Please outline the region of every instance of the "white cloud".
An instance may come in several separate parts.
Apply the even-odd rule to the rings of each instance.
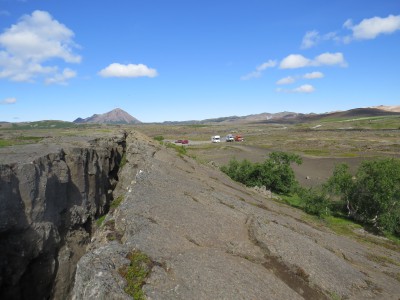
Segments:
[[[279,85],[284,85],[294,83],[296,79],[294,77],[290,76],[283,78],[277,81],[276,84]]]
[[[302,49],[306,49],[311,48],[323,41],[330,40],[338,41],[339,39],[336,32],[330,32],[326,34],[322,35],[318,32],[318,31],[314,30],[313,31],[309,31],[304,35],[300,48]]]
[[[354,25],[351,19],[347,20],[342,26],[353,31],[352,38],[358,40],[369,39],[373,39],[382,34],[389,34],[393,33],[398,30],[400,30],[400,15],[395,16],[390,14],[388,17],[384,18],[379,17],[375,17],[367,19],[363,19],[358,25]]]
[[[271,68],[276,66],[277,62],[274,60],[270,60],[266,62],[258,66],[257,66],[256,70],[258,71],[262,71],[268,68]]]
[[[325,66],[323,65],[329,66],[338,65],[343,67],[347,66],[347,64],[342,53],[330,53],[326,52],[316,57],[312,60],[304,57],[304,56],[297,54],[292,54],[286,57],[281,61],[280,66],[281,69],[290,69],[306,67],[319,66]]]
[[[1,101],[0,100],[0,104],[15,104],[17,102],[16,98],[7,98]]]
[[[283,69],[289,69],[305,67],[310,65],[311,63],[311,61],[303,56],[298,54],[291,54],[283,59],[280,64],[280,68]]]
[[[139,77],[148,77],[152,78],[158,75],[156,69],[152,69],[142,64],[131,64],[125,65],[117,63],[112,63],[107,67],[100,71],[98,74],[103,77]]]
[[[318,56],[313,60],[312,65],[317,66],[329,65],[328,66],[334,65],[338,65],[343,67],[347,66],[347,64],[342,53],[338,52],[339,53],[328,53],[328,52],[322,54]]]
[[[301,49],[307,49],[315,46],[323,41],[331,40],[340,43],[348,44],[354,40],[374,39],[380,35],[385,34],[391,34],[399,30],[400,30],[400,15],[390,15],[386,18],[376,17],[362,20],[359,24],[354,25],[351,19],[346,20],[343,25],[343,28],[351,30],[352,34],[340,35],[336,32],[331,32],[323,35],[315,30],[306,32],[302,40]]]
[[[312,85],[306,84],[293,89],[286,89],[278,88],[277,87],[276,92],[283,93],[312,93],[316,90],[315,89]]]
[[[80,63],[81,57],[73,53],[73,48],[77,47],[73,40],[74,34],[70,29],[53,18],[48,12],[36,10],[30,15],[25,15],[20,18],[19,22],[4,31],[0,36],[0,78],[7,78],[14,81],[34,81],[35,77],[43,76],[46,78],[58,77],[58,66],[44,66],[44,64],[55,59],[60,59],[67,63]]]
[[[277,85],[282,85],[291,84],[295,82],[300,79],[312,79],[323,78],[324,76],[325,75],[321,72],[310,72],[312,73],[307,73],[303,75],[301,75],[289,76],[281,79],[276,82]]]
[[[310,72],[312,73],[307,73],[303,75],[303,78],[306,79],[312,79],[323,78],[324,76],[325,75],[321,72]]]
[[[266,70],[268,68],[272,68],[276,66],[277,64],[278,63],[274,60],[270,60],[256,67],[256,70],[245,75],[241,77],[241,80],[248,80],[261,77],[262,73],[262,71]]]
[[[310,48],[314,46],[318,43],[320,39],[319,32],[315,30],[307,32],[303,38],[301,46],[302,49],[306,49]]]
[[[67,84],[67,80],[73,78],[77,76],[76,72],[70,69],[66,68],[65,68],[62,73],[58,73],[56,74],[52,77],[46,78],[45,83],[48,84],[58,84],[65,85]]]
[[[312,85],[306,84],[305,85],[301,85],[300,87],[294,89],[293,91],[297,93],[311,93],[315,91],[315,89]]]

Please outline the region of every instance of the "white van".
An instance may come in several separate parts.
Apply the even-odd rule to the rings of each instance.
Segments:
[[[211,138],[211,142],[214,143],[219,143],[220,141],[220,136],[218,135],[213,136]]]

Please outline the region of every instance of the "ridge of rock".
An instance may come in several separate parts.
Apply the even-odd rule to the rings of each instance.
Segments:
[[[139,133],[133,132],[127,137],[126,164],[119,173],[119,183],[114,193],[125,199],[112,214],[107,215],[105,222],[114,226],[105,226],[96,231],[87,253],[78,262],[72,299],[129,299],[124,290],[125,282],[117,272],[121,267],[128,264],[127,255],[138,250],[149,256],[154,263],[150,276],[146,280],[143,290],[148,299],[328,299],[333,297],[351,299],[396,299],[400,292],[400,286],[397,280],[388,274],[400,274],[400,266],[389,261],[400,261],[400,252],[377,245],[373,248],[358,241],[337,235],[325,228],[317,227],[305,221],[305,213],[275,202],[258,193],[232,181],[218,170],[210,166],[202,165],[187,157],[179,157],[173,150],[162,147]],[[387,265],[379,265],[369,257],[387,257]]]

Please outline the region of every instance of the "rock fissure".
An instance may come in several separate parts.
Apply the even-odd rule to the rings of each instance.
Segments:
[[[126,143],[120,137],[100,139],[77,148],[62,144],[57,151],[39,156],[29,162],[12,162],[0,166],[0,299],[68,299],[73,286],[76,266],[77,262],[85,252],[91,238],[94,220],[107,212],[113,196],[111,192],[116,186],[119,165]]]

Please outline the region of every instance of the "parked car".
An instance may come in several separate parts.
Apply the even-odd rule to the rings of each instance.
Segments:
[[[238,142],[244,141],[244,137],[243,139],[242,135],[236,135],[234,138],[235,141],[240,141]]]
[[[189,140],[184,140],[178,139],[180,140],[176,140],[175,143],[176,143],[179,144],[177,143],[182,144],[189,144]]]
[[[218,135],[213,136],[211,138],[211,142],[214,143],[219,143],[220,141],[220,136]]]
[[[232,134],[228,134],[226,137],[226,142],[233,142],[234,140],[234,136]]]

